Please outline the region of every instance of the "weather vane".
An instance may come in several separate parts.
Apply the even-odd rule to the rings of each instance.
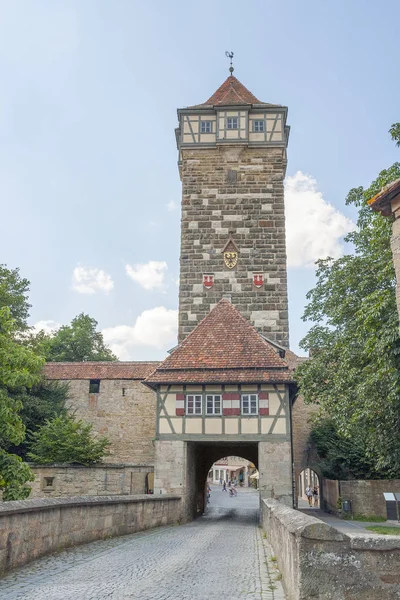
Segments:
[[[225,53],[226,57],[230,59],[230,66],[229,70],[231,74],[231,76],[234,70],[232,63],[232,61],[234,54],[233,52],[226,51]]]

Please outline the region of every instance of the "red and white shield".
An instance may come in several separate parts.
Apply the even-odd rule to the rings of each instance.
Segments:
[[[203,277],[203,284],[205,288],[209,289],[213,286],[214,282],[214,275],[212,274],[204,274]]]
[[[255,287],[259,288],[263,286],[264,282],[264,275],[261,273],[254,273],[253,276],[253,283]]]

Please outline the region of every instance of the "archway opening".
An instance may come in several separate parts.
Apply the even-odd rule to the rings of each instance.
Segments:
[[[222,494],[222,484],[225,479],[227,487],[230,480],[231,486],[240,491],[250,490],[254,489],[248,486],[252,484],[250,477],[258,469],[258,442],[218,442],[188,442],[188,462],[187,466],[188,494],[188,500],[192,508],[191,513],[193,517],[204,514],[207,506],[208,485],[216,488],[211,490],[211,497],[218,489]],[[257,506],[260,500],[257,493]],[[221,486],[218,482],[222,479]],[[211,506],[213,501],[211,498]]]
[[[298,492],[298,504],[299,508],[320,508],[320,479],[316,471],[309,467],[302,470],[298,478],[297,486]]]
[[[258,471],[254,463],[247,459],[241,456],[225,456],[214,463],[211,467],[207,477],[207,484],[223,486],[224,483],[229,486],[229,483],[235,487],[244,488],[251,488],[258,489]]]

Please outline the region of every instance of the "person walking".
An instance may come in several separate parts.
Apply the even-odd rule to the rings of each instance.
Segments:
[[[226,482],[224,479],[223,484],[222,491],[227,491],[226,486]]]
[[[307,486],[305,491],[305,495],[306,494],[309,506],[312,507],[313,493],[313,492],[310,486]]]
[[[318,507],[319,491],[317,486],[315,486],[313,490],[314,507]]]

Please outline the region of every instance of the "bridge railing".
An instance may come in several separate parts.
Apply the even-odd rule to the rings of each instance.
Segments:
[[[101,539],[129,534],[163,525],[178,524],[181,519],[181,497],[172,495],[145,495],[125,496],[91,496],[45,499],[35,499],[0,503],[0,576],[12,568],[21,566],[46,554],[69,547]]]

